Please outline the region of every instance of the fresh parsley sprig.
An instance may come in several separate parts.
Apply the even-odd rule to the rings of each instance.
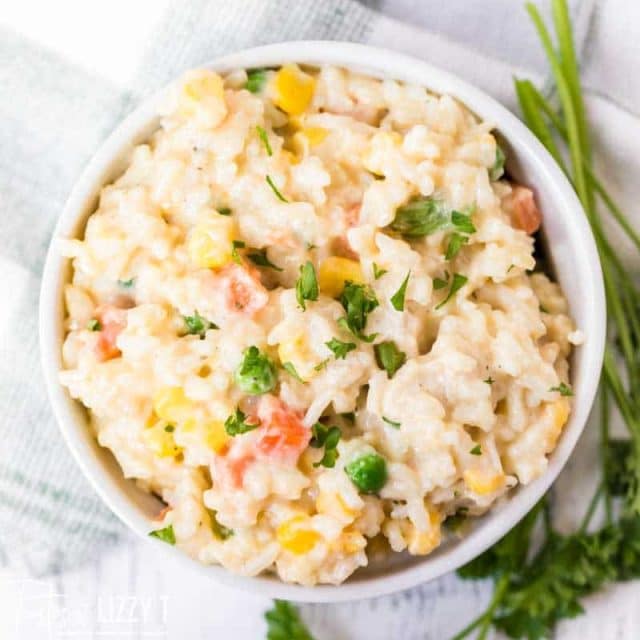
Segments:
[[[315,640],[309,631],[302,621],[295,607],[290,602],[279,600],[275,600],[272,608],[265,613],[265,617],[267,624],[267,640]]]
[[[312,428],[312,438],[309,445],[314,448],[320,448],[324,447],[324,454],[321,460],[313,465],[314,467],[323,466],[329,468],[333,468],[339,455],[337,447],[341,437],[341,432],[338,426],[327,427],[321,423],[315,423]]]
[[[372,289],[368,286],[347,281],[339,300],[346,312],[346,317],[340,319],[339,325],[349,331],[358,338],[366,342],[371,342],[375,339],[376,334],[368,336],[364,334],[368,315],[380,305]]]
[[[295,286],[297,302],[304,312],[306,309],[306,301],[314,301],[318,300],[319,294],[319,287],[315,269],[311,261],[308,261],[300,267],[300,275]]]

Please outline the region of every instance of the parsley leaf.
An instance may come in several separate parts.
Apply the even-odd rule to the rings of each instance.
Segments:
[[[87,328],[88,330],[93,332],[102,330],[102,326],[100,322],[100,321],[95,318],[91,318],[87,324]]]
[[[256,125],[256,130],[260,139],[264,146],[268,156],[272,156],[273,152],[270,144],[266,130],[262,126]]]
[[[218,329],[219,327],[202,316],[196,310],[192,316],[183,316],[187,335],[199,335],[201,339],[204,339],[206,332],[211,329]]]
[[[242,265],[242,259],[237,249],[244,248],[246,246],[245,242],[237,240],[232,240],[232,248],[231,257],[237,264]]]
[[[405,300],[406,291],[410,275],[410,270],[397,292],[392,296],[390,300],[394,309],[401,312],[404,310]]]
[[[445,255],[445,260],[449,261],[453,259],[459,252],[463,245],[467,244],[469,238],[459,233],[454,233],[450,236]]]
[[[453,276],[453,277],[449,291],[447,295],[435,308],[437,310],[446,305],[453,296],[465,285],[468,280],[466,276],[456,273]]]
[[[405,236],[415,238],[426,236],[447,228],[450,223],[450,214],[443,200],[432,197],[419,197],[411,200],[397,209],[391,228]]]
[[[388,272],[389,271],[380,267],[379,267],[374,261],[373,266],[374,279],[377,280],[382,277],[382,276]]]
[[[231,216],[232,214],[232,209],[228,207],[221,207],[217,209],[217,211],[220,215],[227,216]]]
[[[483,380],[483,382],[489,385],[492,385],[495,381],[490,375],[489,377]]]
[[[126,280],[117,280],[117,284],[121,287],[125,289],[128,289],[132,287],[134,283],[134,278],[130,278]]]
[[[573,392],[570,387],[563,382],[561,382],[558,386],[552,387],[548,391],[555,391],[559,392],[561,396],[569,397],[573,396]]]
[[[494,182],[498,180],[503,176],[504,172],[504,168],[506,157],[503,151],[500,146],[496,144],[495,160],[493,165],[489,171],[489,176],[491,181]]]
[[[409,238],[417,238],[427,236],[440,231],[452,230],[465,234],[470,234],[476,231],[471,219],[470,213],[466,213],[450,209],[443,200],[431,196],[415,198],[398,208],[394,219],[390,226],[394,230]]]
[[[341,437],[341,430],[336,426],[328,427],[320,423],[315,423],[312,428],[312,438],[309,445],[314,448],[320,448],[324,446],[324,454],[322,459],[313,465],[314,467],[323,466],[329,468],[333,468],[338,457],[337,445]]]
[[[265,617],[267,624],[267,640],[315,640],[301,620],[297,611],[291,603],[280,600],[275,600],[273,608],[265,613]]]
[[[351,351],[357,348],[355,343],[349,342],[344,342],[339,340],[333,337],[331,340],[325,343],[328,348],[333,352],[336,359],[345,359],[347,354]]]
[[[256,249],[247,254],[248,259],[258,266],[273,269],[280,272],[284,270],[270,261],[267,256],[266,249]]]
[[[265,69],[256,69],[247,71],[247,81],[245,84],[245,88],[252,93],[256,94],[260,93],[266,82],[267,77]]]
[[[316,301],[319,295],[319,288],[314,265],[308,260],[304,265],[300,267],[300,275],[296,283],[296,299],[303,311],[306,310],[305,300]]]
[[[219,539],[223,541],[234,535],[234,531],[231,529],[221,524],[217,519],[217,512],[211,509],[207,509],[208,513],[210,517],[211,525],[211,529],[214,536]]]
[[[482,455],[482,451],[481,446],[480,444],[476,444],[469,452],[471,455],[478,456]]]
[[[384,416],[382,416],[382,420],[394,428],[398,429],[401,427],[401,423],[399,422],[394,421]]]
[[[360,339],[371,342],[376,336],[365,336],[364,331],[369,313],[378,307],[379,303],[372,289],[364,285],[347,281],[339,300],[346,312],[346,316],[339,324],[346,327],[351,333]]]
[[[236,371],[234,377],[236,383],[241,390],[251,395],[258,395],[266,393],[274,389],[277,383],[276,371],[274,365],[266,355],[261,353],[259,349],[255,346],[251,346],[243,352],[243,359]]]
[[[175,545],[176,541],[174,530],[172,524],[167,526],[167,527],[149,532],[148,536],[158,539],[171,545]]]
[[[302,383],[306,383],[305,382],[300,376],[294,366],[292,362],[286,362],[282,364],[283,369],[284,369],[292,376],[297,380]]]
[[[266,177],[266,181],[269,185],[276,196],[279,200],[285,203],[286,203],[290,202],[284,197],[275,184],[271,176],[267,175]]]
[[[448,284],[448,273],[446,279],[437,278],[437,277],[433,279],[433,289],[435,290],[439,290],[445,288]]]
[[[246,421],[246,415],[237,407],[235,413],[227,418],[224,424],[225,430],[229,436],[234,436],[246,433],[255,429],[259,426],[259,423],[249,422]]]
[[[374,350],[376,359],[378,366],[386,371],[389,379],[392,378],[395,373],[406,361],[406,354],[398,349],[394,341],[386,341],[378,344],[374,345]]]

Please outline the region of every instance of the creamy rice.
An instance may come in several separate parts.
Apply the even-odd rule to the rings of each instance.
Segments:
[[[245,576],[271,570],[285,581],[308,585],[342,582],[381,548],[423,556],[439,547],[448,517],[481,515],[518,483],[527,484],[543,473],[571,409],[568,357],[579,340],[560,287],[535,269],[533,234],[541,223],[532,192],[502,176],[502,155],[491,132],[494,124],[482,122],[451,97],[430,95],[424,88],[357,75],[335,67],[303,70],[291,64],[279,69],[219,76],[208,70],[190,71],[168,96],[158,132],[134,150],[126,173],[102,190],[98,208],[88,219],[83,239],[66,241],[66,255],[73,259],[73,276],[65,291],[67,314],[61,382],[86,406],[99,443],[112,451],[127,476],[168,504],[149,529],[205,564],[217,563]]]

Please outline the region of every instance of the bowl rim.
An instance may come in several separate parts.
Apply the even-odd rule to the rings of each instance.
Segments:
[[[220,566],[199,564],[182,552],[162,543],[156,543],[177,562],[227,585],[272,597],[301,602],[339,602],[389,594],[432,580],[461,566],[496,542],[526,514],[543,495],[562,470],[583,430],[596,394],[604,351],[606,316],[604,289],[598,252],[581,204],[567,179],[548,152],[519,119],[489,95],[454,75],[413,57],[383,48],[347,42],[312,40],[277,43],[248,49],[217,58],[200,66],[223,72],[238,68],[270,67],[292,62],[315,66],[331,64],[376,76],[393,78],[422,85],[434,93],[452,95],[480,117],[493,123],[506,140],[515,141],[548,185],[553,185],[558,214],[570,218],[572,226],[572,251],[576,254],[579,271],[588,279],[586,285],[592,301],[590,316],[579,319],[588,339],[582,347],[583,386],[576,395],[570,419],[549,459],[547,470],[538,479],[510,494],[510,500],[493,508],[471,534],[437,555],[416,559],[415,564],[398,569],[389,574],[361,578],[338,585],[320,585],[309,587],[285,583],[271,576],[244,577],[233,574]],[[134,532],[147,539],[151,524],[107,470],[95,462],[88,435],[93,436],[71,408],[75,403],[58,381],[61,358],[60,323],[52,322],[53,314],[61,308],[63,276],[68,261],[60,256],[58,239],[74,236],[78,224],[85,219],[88,202],[95,199],[114,163],[157,120],[157,107],[171,83],[147,99],[122,121],[101,145],[75,184],[52,235],[43,272],[39,304],[39,325],[41,360],[48,396],[63,437],[86,478],[110,509]]]

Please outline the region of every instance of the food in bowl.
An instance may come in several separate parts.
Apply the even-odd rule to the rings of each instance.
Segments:
[[[157,133],[135,149],[124,175],[103,189],[81,239],[67,240],[64,251],[73,261],[72,277],[65,290],[67,314],[61,381],[86,408],[99,443],[112,451],[126,476],[167,503],[150,532],[208,565],[216,563],[244,576],[274,571],[284,582],[339,584],[381,552],[428,555],[443,541],[443,524],[483,514],[513,487],[540,477],[572,408],[568,358],[583,336],[573,327],[561,289],[536,267],[533,236],[542,221],[532,190],[504,178],[504,155],[492,134],[493,124],[481,121],[451,97],[433,95],[421,87],[367,77],[337,67],[301,68],[292,64],[275,69],[241,70],[222,76],[206,69],[189,72],[169,93]]]

